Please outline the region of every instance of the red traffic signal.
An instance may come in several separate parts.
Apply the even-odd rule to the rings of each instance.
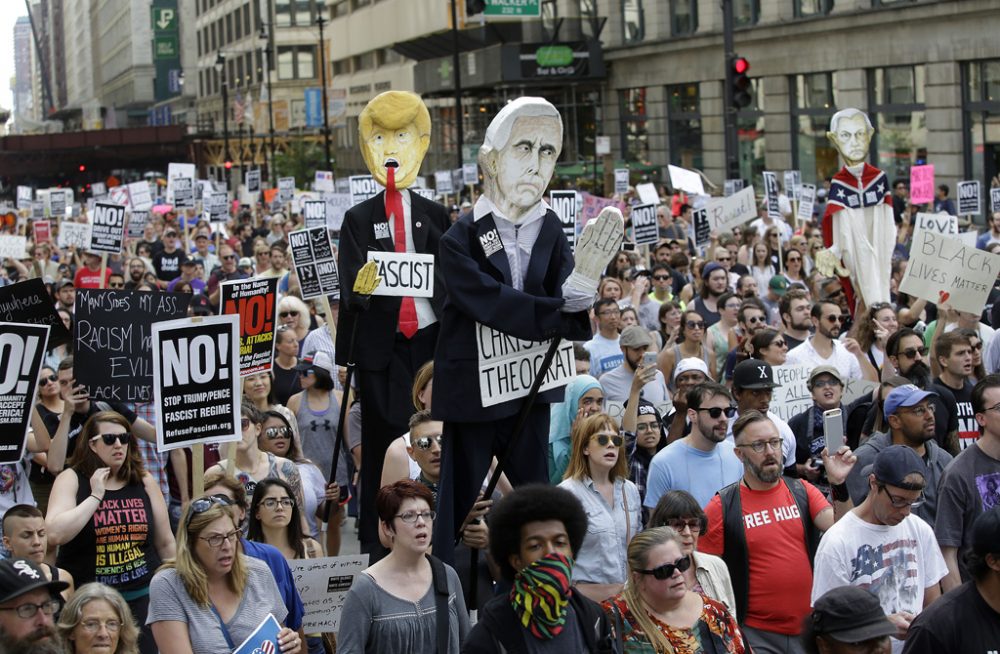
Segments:
[[[232,161],[226,160],[224,164],[225,169],[230,170],[232,167]]]
[[[752,86],[751,81],[747,74],[750,67],[749,61],[743,57],[734,55],[730,61],[729,79],[730,87],[730,94],[732,106],[737,109],[742,109],[748,107],[752,101]]]
[[[733,62],[733,71],[737,74],[744,74],[748,71],[750,66],[748,60],[743,57],[736,57]]]
[[[84,164],[80,164],[78,167],[79,172],[84,172],[86,171],[86,167]]]

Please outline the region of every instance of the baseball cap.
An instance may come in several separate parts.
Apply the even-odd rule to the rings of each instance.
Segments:
[[[194,237],[195,240],[200,239],[202,238],[207,239],[209,238],[208,234],[207,234],[203,232],[198,232]]]
[[[472,208],[472,203],[467,200],[462,202],[460,206],[463,210]]]
[[[192,297],[189,307],[192,315],[201,316],[213,315],[214,311],[208,298],[205,295],[197,294]]]
[[[66,286],[74,286],[73,281],[68,279],[63,278],[56,283],[56,290],[60,290],[62,288]]]
[[[717,270],[724,270],[723,266],[717,262],[708,262],[704,267],[702,271],[702,278],[707,279],[711,273]]]
[[[873,473],[878,481],[892,486],[909,490],[922,490],[924,485],[915,485],[904,481],[907,476],[914,473],[919,474],[926,480],[927,472],[926,466],[915,450],[905,445],[892,445],[877,453],[872,465],[866,467],[863,471],[864,476]]]
[[[814,634],[827,636],[837,641],[847,643],[858,642],[896,634],[896,628],[887,618],[877,597],[867,590],[857,586],[845,585],[830,590],[817,599],[810,617]]]
[[[907,384],[893,389],[886,397],[884,404],[884,414],[886,418],[895,413],[898,408],[902,407],[904,408],[913,406],[928,397],[933,396],[937,396],[937,393],[930,391],[925,391],[912,384]]]
[[[635,348],[645,348],[653,343],[650,333],[642,327],[637,325],[632,325],[625,328],[621,333],[619,340],[620,346]]]
[[[810,374],[808,380],[810,384],[819,376],[823,374],[827,374],[835,378],[843,386],[844,384],[844,380],[840,372],[835,367],[828,365],[822,365],[813,369]]]
[[[248,257],[241,257],[238,262],[238,267],[242,268],[243,267],[253,268],[253,261]]]
[[[781,275],[773,275],[768,284],[769,289],[779,296],[784,295],[788,288],[789,283],[787,278]]]
[[[181,265],[184,266],[190,265],[194,265],[201,262],[200,259],[193,258],[189,258],[181,262]]]
[[[312,368],[321,368],[331,375],[334,369],[334,365],[328,353],[321,351],[317,351],[312,356],[306,357],[294,368],[299,371],[304,372]]]
[[[640,399],[637,408],[637,416],[651,415],[654,416],[658,424],[662,424],[662,418],[659,412],[656,408],[655,405],[647,400]],[[626,400],[624,407],[628,407],[628,403]]]
[[[761,359],[750,358],[736,365],[733,374],[733,389],[771,389],[781,386],[774,381],[773,368]]]
[[[980,515],[974,523],[972,533],[972,548],[974,553],[980,556],[1000,552],[1000,505]]]
[[[675,382],[679,376],[685,372],[694,371],[702,372],[706,378],[711,379],[706,362],[699,358],[691,357],[682,359],[677,364],[674,369],[672,378]]]
[[[0,603],[4,603],[17,597],[38,589],[45,588],[54,596],[69,587],[68,583],[61,581],[49,581],[42,570],[33,562],[26,559],[6,559],[0,561]]]

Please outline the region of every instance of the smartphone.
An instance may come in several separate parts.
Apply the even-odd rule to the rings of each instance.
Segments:
[[[643,354],[642,365],[646,367],[653,366],[655,367],[657,362],[657,353],[653,352],[647,352]]]
[[[838,408],[823,411],[824,431],[824,435],[827,450],[830,456],[836,453],[845,443],[845,439],[843,423],[842,410]]]

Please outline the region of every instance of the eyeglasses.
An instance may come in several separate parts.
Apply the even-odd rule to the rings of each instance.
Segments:
[[[682,557],[673,563],[665,564],[653,569],[647,570],[634,569],[634,572],[645,575],[650,575],[659,580],[665,580],[673,577],[676,571],[684,572],[690,567],[691,563],[690,557]]]
[[[600,447],[605,447],[610,443],[614,445],[614,447],[621,447],[624,441],[621,435],[598,434],[592,437],[592,440],[596,440]]]
[[[237,256],[233,254],[234,255],[224,255],[221,257],[225,260],[233,260],[237,259]]]
[[[274,440],[280,438],[284,438],[286,439],[291,437],[291,430],[286,427],[270,427],[264,430],[264,435],[270,440]]]
[[[721,407],[699,408],[696,410],[707,412],[712,419],[718,419],[724,414],[728,419],[734,416],[736,412],[736,408],[732,406],[723,408]]]
[[[220,534],[215,534],[207,537],[199,536],[199,539],[204,540],[211,549],[218,549],[226,542],[234,543],[238,540],[241,533],[239,530],[235,530],[224,535]]]
[[[705,330],[705,321],[686,321],[685,324],[687,329],[698,329]]]
[[[25,619],[33,618],[40,609],[44,615],[52,615],[61,609],[62,603],[62,599],[51,599],[47,601],[39,604],[28,603],[22,604],[16,607],[0,607],[0,610],[11,611],[15,611],[20,618]]]
[[[38,382],[42,385],[46,385],[50,383],[57,383],[58,379],[57,375],[53,374],[46,377],[42,377]]]
[[[107,287],[113,289],[118,288],[124,288],[124,282],[109,282]]]
[[[788,257],[787,260],[789,263],[796,262],[801,262],[803,258],[799,257]]]
[[[84,630],[90,633],[96,633],[100,630],[102,626],[109,632],[119,632],[123,623],[117,620],[112,620],[102,621],[95,619],[89,619],[91,620],[82,621],[80,624]]]
[[[233,500],[226,496],[221,494],[213,494],[215,495],[205,496],[192,501],[190,504],[190,509],[187,520],[187,524],[190,524],[191,519],[195,516],[208,510],[214,505],[227,506],[231,506],[234,504]]]
[[[701,530],[702,522],[699,518],[685,519],[679,519],[669,519],[665,521],[665,525],[673,529],[679,533],[682,533],[686,527],[693,533],[699,532]]]
[[[290,316],[297,317],[300,313],[296,310],[291,310],[287,311],[283,311],[279,312],[279,318],[285,318]]]
[[[921,418],[927,415],[927,413],[934,414],[935,412],[935,405],[931,404],[927,404],[909,408],[900,408],[895,411],[898,413],[909,413]]]
[[[164,237],[167,238],[175,238],[178,236],[177,233],[173,232],[166,232],[168,233],[164,233]]]
[[[671,280],[671,276],[669,275],[653,275],[653,279],[657,281],[666,281]]]
[[[899,509],[909,507],[915,509],[922,505],[924,501],[924,496],[922,491],[916,500],[911,501],[905,498],[895,496],[888,492],[885,484],[879,483],[878,482],[877,487],[886,494],[889,499],[891,505],[895,508]]]
[[[598,315],[604,316],[619,315],[621,314],[620,310],[616,309],[609,309],[598,312]]]
[[[839,315],[833,315],[832,314],[824,316],[824,320],[830,323],[839,323],[843,322],[843,316]]]
[[[970,346],[973,352],[974,351],[978,351],[982,350],[983,345],[982,342],[980,342]]]
[[[786,347],[786,342],[783,340],[775,340],[771,342],[770,346],[778,347],[779,348]]]
[[[653,432],[658,430],[659,428],[658,424],[654,421],[645,423],[638,423],[636,426],[636,433],[640,433]]]
[[[898,355],[901,355],[911,359],[915,358],[918,354],[922,357],[926,357],[929,352],[929,348],[923,346],[916,348],[909,348],[905,350],[898,352]]]
[[[91,442],[102,439],[105,445],[112,446],[116,441],[123,445],[127,445],[130,441],[132,436],[130,432],[123,432],[125,433],[110,434],[112,433],[96,435],[90,438]]]
[[[838,289],[835,291],[833,291],[827,294],[826,297],[827,299],[832,298],[838,297],[843,295],[843,291],[842,289]]]
[[[280,498],[267,498],[262,500],[261,504],[268,509],[274,509],[279,505],[284,508],[291,508],[294,504],[294,499],[287,497]]]
[[[744,320],[747,324],[751,324],[764,323],[766,319],[762,316],[746,316]]]
[[[400,519],[405,523],[410,524],[414,524],[418,519],[422,519],[425,522],[430,522],[434,520],[436,516],[436,512],[432,510],[426,511],[409,511],[396,515]]]
[[[728,262],[732,260],[731,257],[718,257],[717,260],[719,262]]]
[[[781,437],[764,441],[758,441],[748,444],[737,444],[736,447],[751,448],[754,452],[759,454],[764,452],[766,448],[781,452],[783,443]]]
[[[842,386],[841,382],[835,379],[819,379],[812,382],[812,388],[820,388],[836,386]]]
[[[740,303],[730,303],[732,304],[727,304],[723,307],[727,310],[738,310],[741,305]]]

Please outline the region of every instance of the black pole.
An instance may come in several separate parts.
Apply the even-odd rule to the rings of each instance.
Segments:
[[[223,108],[222,108],[224,136],[224,150],[223,154],[224,164],[229,161],[229,141],[228,118],[229,107],[228,102],[228,91],[225,58],[220,52],[220,57],[222,62],[220,71]],[[228,185],[230,180],[227,177],[226,181]]]
[[[328,106],[326,72],[325,49],[323,27],[326,21],[324,14],[325,6],[321,5],[320,11],[317,21],[319,26],[320,36],[320,64],[322,91],[322,101],[324,146],[327,171],[333,171],[331,152],[330,133],[328,121]]]
[[[732,63],[734,56],[734,21],[732,0],[722,0],[723,19],[724,55],[725,76],[724,87],[724,105],[723,109],[724,123],[724,138],[726,162],[726,178],[735,179],[740,177],[738,155],[737,120],[737,110],[734,104],[733,91],[733,78]]]
[[[453,49],[454,89],[455,98],[457,157],[457,168],[461,168],[464,162],[463,157],[463,143],[464,139],[463,130],[462,89],[460,67],[459,35],[456,0],[451,0],[452,43]]]
[[[265,70],[268,93],[269,144],[270,156],[269,170],[272,188],[277,188],[277,174],[275,164],[275,135],[273,111],[273,92],[271,71],[273,70],[273,56],[274,52],[273,43],[273,31],[269,29],[268,33],[267,56],[267,65]]]

